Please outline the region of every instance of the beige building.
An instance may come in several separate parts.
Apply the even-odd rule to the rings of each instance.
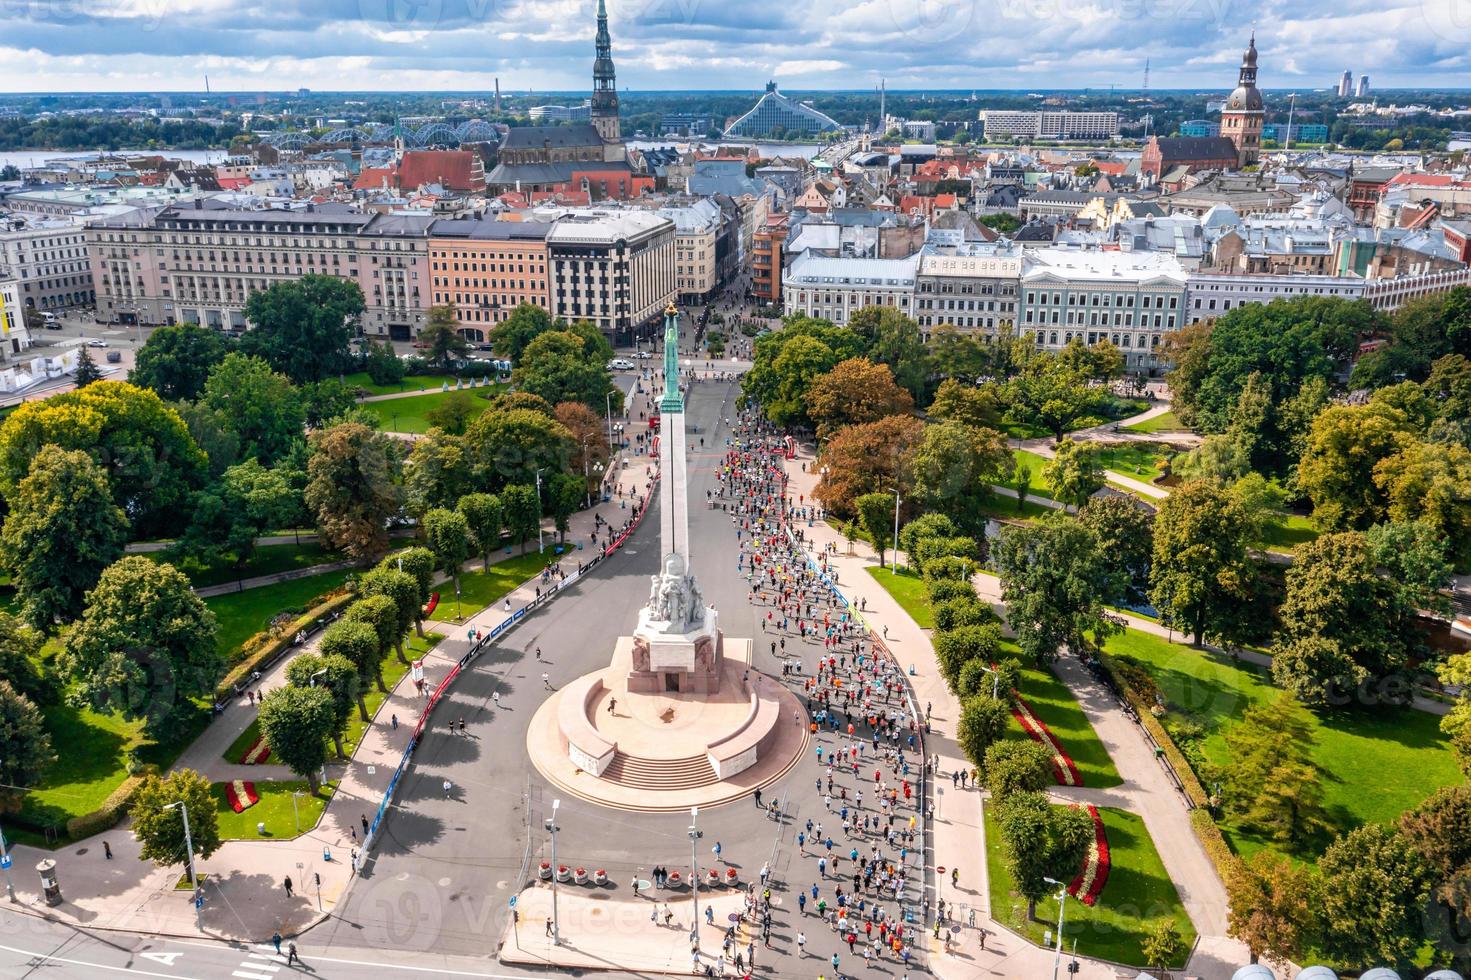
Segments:
[[[675,227],[675,255],[676,289],[680,303],[701,303],[710,298],[720,285],[720,266],[717,254],[717,246],[725,219],[724,213],[712,200],[702,199],[689,204],[661,207],[656,213],[672,221]]]

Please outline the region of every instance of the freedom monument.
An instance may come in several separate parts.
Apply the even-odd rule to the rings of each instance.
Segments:
[[[693,570],[689,531],[689,493],[684,400],[679,383],[677,310],[672,305],[665,311],[664,390],[657,403],[662,420],[659,442],[660,563],[632,634],[616,639],[609,668],[576,679],[546,699],[528,730],[528,752],[539,771],[552,783],[587,800],[629,809],[673,810],[732,801],[784,775],[795,764],[807,740],[806,715],[797,698],[780,683],[753,668],[754,646],[749,638],[726,638],[719,627],[717,611],[706,602]]]

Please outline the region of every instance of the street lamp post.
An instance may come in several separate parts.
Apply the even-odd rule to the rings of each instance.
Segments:
[[[544,821],[544,827],[549,831],[551,839],[551,861],[553,870],[552,883],[552,937],[554,946],[560,946],[558,906],[558,867],[556,853],[556,844],[558,827],[556,823],[556,818],[560,803],[560,799],[554,799],[552,807],[552,816]]]
[[[293,791],[292,795],[293,813],[295,826],[297,835],[301,833],[300,827],[299,814],[297,799],[306,794],[302,791]]]
[[[536,493],[538,500],[538,509],[537,513],[538,529],[538,545],[539,553],[544,551],[542,523],[541,473],[545,467],[536,469],[535,476]]]
[[[191,889],[191,901],[195,904],[196,918],[196,927],[201,929],[201,904],[199,898],[199,890],[196,877],[191,835],[186,804],[182,800],[162,807],[166,810],[177,807],[181,811],[186,847],[186,853]]]
[[[697,855],[697,842],[703,835],[697,828],[698,806],[692,806],[690,810],[691,823],[688,829],[688,834],[691,845],[691,856],[692,868],[691,879],[694,913],[691,934],[692,941],[698,944],[699,934],[699,917],[698,890],[700,882]]]
[[[894,554],[891,569],[891,574],[896,575],[898,561],[897,557],[898,551],[899,511],[901,499],[897,486],[891,490],[895,498],[894,527],[893,536],[894,534],[893,546]]]
[[[1044,877],[1045,882],[1058,886],[1058,894],[1059,914],[1057,932],[1055,944],[1055,954],[1053,980],[1058,980],[1063,939],[1063,932],[1065,920],[1065,906],[1067,895],[1067,886],[1061,882],[1049,877]]]

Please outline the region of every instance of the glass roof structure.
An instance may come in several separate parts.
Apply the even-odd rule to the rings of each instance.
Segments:
[[[843,126],[828,116],[810,107],[793,101],[780,93],[775,82],[768,82],[765,92],[752,109],[740,117],[726,129],[724,136],[760,139],[796,135],[813,135],[833,131],[841,131]]]

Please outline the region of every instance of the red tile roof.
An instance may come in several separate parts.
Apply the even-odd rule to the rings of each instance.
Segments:
[[[398,186],[405,189],[417,188],[423,185],[438,183],[451,190],[467,192],[485,190],[483,172],[476,165],[476,156],[472,151],[450,150],[407,151],[398,165]]]

